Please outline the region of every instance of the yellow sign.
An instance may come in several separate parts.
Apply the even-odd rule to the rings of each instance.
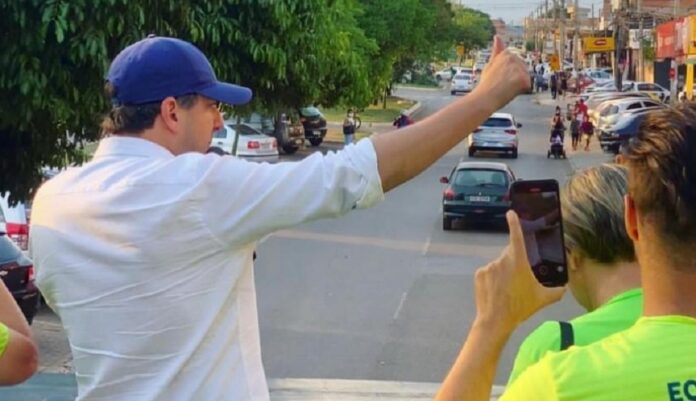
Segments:
[[[465,53],[465,49],[464,46],[460,45],[457,45],[456,48],[457,55],[461,57],[462,55],[463,57]]]
[[[560,66],[560,59],[558,55],[557,54],[553,54],[549,56],[549,63],[552,70],[556,71],[560,71],[561,67]]]
[[[688,55],[696,55],[696,16],[693,15],[686,18],[687,20],[687,30],[688,30],[686,35],[688,43],[686,51]]]
[[[604,52],[613,51],[615,47],[614,38],[612,37],[584,37],[583,40],[583,51],[585,54],[589,53]]]

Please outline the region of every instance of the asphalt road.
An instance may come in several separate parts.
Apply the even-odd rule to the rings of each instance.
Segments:
[[[256,276],[264,364],[269,377],[393,380],[438,382],[442,380],[461,346],[474,316],[472,277],[475,269],[497,256],[507,242],[504,230],[482,227],[446,232],[441,229],[441,194],[444,186],[438,182],[466,153],[466,144],[462,143],[412,181],[390,192],[383,203],[371,210],[360,210],[338,219],[312,223],[275,235],[259,245]],[[519,158],[515,160],[486,156],[476,158],[482,160],[498,160],[509,164],[518,176],[525,179],[554,178],[562,182],[572,169],[566,160],[548,160],[546,156],[550,108],[535,105],[529,96],[522,96],[502,111],[512,112],[522,124]],[[580,309],[568,295],[562,302],[544,311],[517,331],[505,351],[495,382],[502,385],[506,382],[518,344],[540,321],[566,319],[581,313]],[[416,120],[427,117],[453,100],[447,91],[401,90],[397,95],[420,100],[423,106],[415,115]]]
[[[276,234],[259,245],[255,272],[256,276],[263,357],[268,377],[274,378],[328,378],[440,382],[459,351],[474,316],[472,277],[475,269],[497,256],[506,243],[507,236],[501,228],[476,227],[443,232],[441,226],[441,194],[444,187],[439,182],[466,153],[466,144],[462,143],[414,180],[390,192],[383,203],[373,209],[356,211],[339,219],[317,222]],[[514,160],[483,156],[479,160],[498,160],[509,164],[520,178],[555,178],[562,182],[572,169],[566,160],[546,160],[547,123],[552,107],[535,105],[529,97],[520,97],[504,110],[513,113],[521,124],[519,159]],[[70,371],[68,345],[58,319],[44,307],[35,320],[34,331],[40,346],[42,372],[66,372]],[[506,382],[515,351],[526,334],[541,321],[549,319],[566,319],[581,313],[568,295],[561,303],[545,310],[518,330],[505,350],[495,382],[502,385]],[[446,91],[400,90],[397,95],[420,100],[423,106],[414,116],[417,121],[430,115],[455,99]],[[324,152],[342,148],[341,144],[324,144],[318,148],[308,148],[286,159],[298,159],[317,149]]]

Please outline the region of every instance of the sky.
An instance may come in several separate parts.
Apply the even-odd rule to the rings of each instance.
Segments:
[[[468,7],[480,10],[488,14],[493,18],[501,18],[507,23],[514,22],[515,25],[522,25],[522,21],[524,17],[529,15],[536,7],[544,1],[540,0],[450,0],[452,3],[464,5]],[[579,7],[585,7],[590,8],[593,3],[595,6],[595,14],[601,9],[603,1],[599,0],[579,0]],[[553,4],[553,0],[549,0],[549,5]],[[566,0],[566,2],[571,1],[575,0]]]

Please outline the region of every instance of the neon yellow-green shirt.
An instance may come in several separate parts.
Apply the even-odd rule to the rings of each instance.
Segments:
[[[637,288],[618,294],[600,307],[589,313],[580,316],[570,321],[573,327],[574,344],[579,346],[588,345],[616,333],[627,329],[632,326],[642,314],[643,289]],[[538,362],[549,351],[556,352],[560,350],[560,330],[558,322],[550,321],[542,324],[527,337],[520,347],[515,360],[508,384],[512,384],[524,370]]]
[[[505,392],[499,401],[604,401],[627,400],[672,401],[696,401],[696,319],[684,316],[641,317],[633,327],[587,346],[573,347],[563,352],[549,353],[538,363],[528,368]]]
[[[3,355],[8,344],[9,340],[9,330],[5,324],[1,323],[0,324],[0,358]]]

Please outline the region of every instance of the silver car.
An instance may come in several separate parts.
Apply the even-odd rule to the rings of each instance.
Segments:
[[[469,148],[468,153],[470,157],[473,157],[477,151],[483,151],[502,152],[509,155],[513,158],[517,158],[518,152],[518,140],[519,130],[523,125],[516,122],[513,116],[508,113],[494,113],[468,137]]]
[[[452,81],[451,86],[451,94],[455,95],[459,92],[470,92],[473,88],[473,76],[469,74],[461,73],[456,75],[455,75]]]

